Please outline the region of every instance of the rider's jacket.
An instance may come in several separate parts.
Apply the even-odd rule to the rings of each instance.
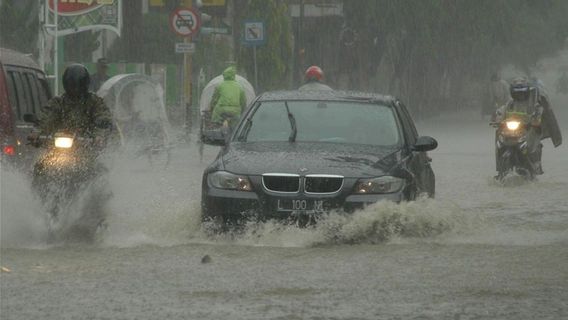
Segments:
[[[92,137],[97,136],[106,136],[109,132],[112,121],[111,114],[103,99],[97,96],[93,93],[89,92],[85,97],[79,98],[73,98],[65,94],[59,97],[52,98],[48,103],[48,105],[42,112],[39,125],[43,134],[53,134],[59,131],[64,131],[76,133],[80,135]]]

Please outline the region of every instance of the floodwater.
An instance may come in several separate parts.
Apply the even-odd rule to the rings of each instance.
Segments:
[[[437,199],[397,205],[381,202],[348,217],[332,215],[313,229],[300,229],[268,223],[250,226],[245,234],[235,237],[208,238],[200,231],[199,220],[201,171],[216,154],[217,148],[206,148],[203,163],[194,145],[181,145],[173,151],[171,166],[165,171],[158,165],[151,167],[145,159],[113,161],[110,177],[113,196],[109,204],[108,226],[96,244],[46,245],[41,206],[35,201],[22,177],[3,169],[1,196],[1,266],[6,269],[0,275],[0,319],[11,319],[567,319],[568,315],[568,150],[565,144],[556,150],[546,141],[543,158],[545,174],[532,183],[513,181],[505,187],[494,182],[493,129],[474,112],[461,116],[451,115],[419,122],[420,133],[438,138],[439,148],[431,153],[437,178]]]

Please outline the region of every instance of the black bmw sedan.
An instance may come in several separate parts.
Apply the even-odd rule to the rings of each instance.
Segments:
[[[265,93],[259,96],[245,113],[229,137],[223,137],[219,132],[206,134],[201,138],[205,143],[223,146],[215,161],[204,171],[202,183],[202,216],[204,221],[215,221],[225,224],[232,224],[251,219],[293,219],[304,216],[316,217],[332,210],[349,212],[375,202],[383,200],[398,202],[412,200],[422,193],[432,197],[435,191],[435,178],[427,152],[437,147],[436,139],[425,136],[419,137],[414,124],[405,106],[394,97],[372,94],[334,91],[328,92],[305,92],[292,91]]]

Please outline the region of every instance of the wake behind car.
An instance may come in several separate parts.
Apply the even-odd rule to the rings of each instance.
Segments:
[[[223,146],[216,159],[204,172],[202,183],[202,216],[204,221],[213,221],[225,226],[241,223],[250,219],[266,220],[271,219],[295,220],[301,217],[315,218],[333,210],[350,212],[381,200],[387,200],[397,202],[413,200],[420,194],[435,195],[435,177],[426,152],[437,148],[436,140],[428,136],[419,137],[414,124],[405,106],[394,97],[372,94],[334,91],[326,92],[291,92],[271,92],[260,95],[243,116],[230,137],[224,137],[219,133],[201,137],[206,143]]]

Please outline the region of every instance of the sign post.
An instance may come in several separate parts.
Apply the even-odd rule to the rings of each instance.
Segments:
[[[253,58],[254,68],[255,88],[258,89],[258,79],[257,58],[257,54],[256,52],[257,46],[264,45],[266,41],[265,33],[264,22],[255,20],[255,21],[250,20],[244,22],[244,31],[243,44],[246,46],[253,46]]]
[[[183,96],[185,107],[185,122],[186,134],[190,135],[191,127],[191,105],[192,101],[191,82],[191,53],[195,51],[195,46],[191,41],[191,36],[197,33],[200,27],[201,22],[199,13],[191,8],[180,7],[171,12],[169,24],[173,32],[180,36],[184,37],[183,43],[176,43],[176,52],[183,53],[184,55],[182,72],[184,98]]]

